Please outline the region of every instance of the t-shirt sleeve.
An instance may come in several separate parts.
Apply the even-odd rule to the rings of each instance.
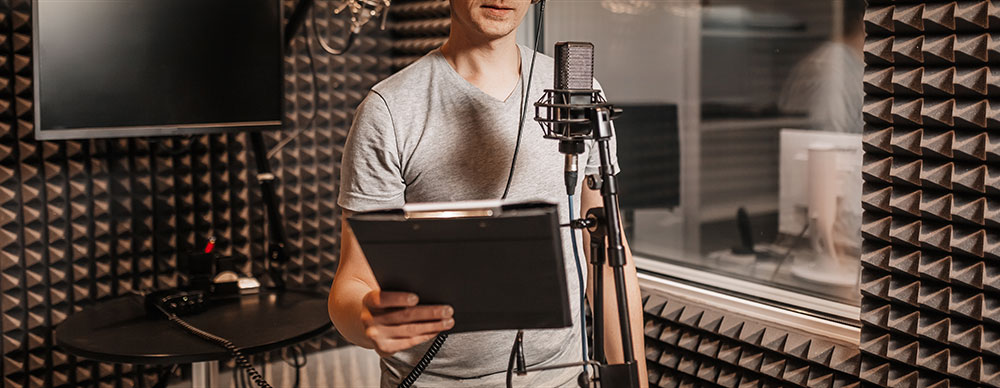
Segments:
[[[346,141],[342,162],[338,203],[342,208],[357,212],[388,208],[401,207],[404,203],[404,193],[405,189],[396,137],[389,109],[385,101],[378,93],[373,91],[362,102],[357,109],[354,120]]]
[[[587,141],[587,163],[584,170],[585,175],[599,174],[601,163],[599,150],[594,139]],[[618,174],[620,170],[618,163],[617,152],[617,145],[616,136],[612,136],[609,143],[611,162],[614,174]],[[595,88],[599,90],[604,90],[595,78],[594,82]],[[611,129],[613,134],[617,133],[612,121]],[[605,98],[608,98],[605,93]]]

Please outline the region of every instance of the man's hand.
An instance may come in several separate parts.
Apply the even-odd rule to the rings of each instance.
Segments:
[[[418,306],[419,297],[413,293],[397,292],[387,292],[375,290],[366,294],[363,299],[364,308],[361,314],[361,321],[364,327],[364,334],[374,345],[374,349],[381,357],[389,357],[397,352],[408,349],[432,339],[440,332],[452,328],[454,324],[452,307],[444,305],[430,305]]]

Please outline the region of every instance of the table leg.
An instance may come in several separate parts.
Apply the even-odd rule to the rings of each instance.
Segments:
[[[192,388],[215,388],[218,381],[218,361],[208,361],[206,362],[197,362],[192,364]]]

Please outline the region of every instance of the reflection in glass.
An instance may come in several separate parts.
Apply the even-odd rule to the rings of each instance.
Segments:
[[[544,34],[547,47],[559,40],[591,40],[596,46],[595,70],[609,100],[626,109],[616,124],[621,168],[621,195],[629,241],[636,255],[789,291],[856,305],[861,301],[857,286],[859,268],[861,172],[863,0],[673,0],[663,3],[634,0],[603,0],[599,2],[549,2]],[[745,288],[732,291],[768,298]],[[737,285],[722,283],[711,286],[729,289]],[[693,274],[688,281],[704,281]]]
[[[702,186],[700,255],[688,255],[688,262],[708,269],[857,305],[858,301],[861,207],[861,158],[863,50],[863,0],[845,0],[809,3],[732,1],[706,8],[703,21],[702,60],[710,64],[724,58],[725,62],[746,64],[735,76],[725,68],[709,65],[702,74],[701,179]],[[725,237],[734,233],[752,236],[752,246],[724,247],[718,240],[736,243],[740,240]],[[733,214],[739,211],[748,214],[743,222]],[[706,153],[704,149],[725,149],[726,153]]]
[[[863,87],[863,48],[864,40],[863,19],[850,17],[844,25],[844,36],[825,42],[795,67],[780,97],[779,106],[785,112],[807,114],[812,128],[818,130],[848,133],[861,133],[863,125],[862,117]],[[847,0],[847,4],[851,4],[852,0]],[[863,7],[862,3],[854,7]],[[858,13],[863,17],[863,11]],[[859,4],[860,0],[853,0]]]

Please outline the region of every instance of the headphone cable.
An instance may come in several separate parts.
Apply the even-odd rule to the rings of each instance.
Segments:
[[[410,372],[399,384],[397,388],[409,388],[420,376],[436,355],[447,339],[448,333],[439,333],[432,344]],[[527,107],[524,82],[522,82],[522,89],[520,105],[520,113],[517,137],[507,180],[501,199],[507,199],[511,185],[522,136]],[[534,46],[530,63],[526,89],[529,95],[536,56],[538,51],[538,45],[540,33],[540,29],[543,19],[545,4],[544,0],[539,3],[539,11],[536,18],[534,40]],[[524,333],[520,329],[518,333]],[[523,74],[523,68],[520,72]]]

